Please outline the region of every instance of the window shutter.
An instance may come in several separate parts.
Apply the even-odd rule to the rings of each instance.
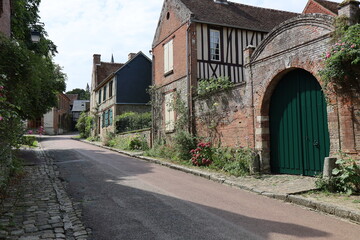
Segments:
[[[174,100],[174,92],[170,92],[172,93],[165,94],[165,114],[164,118],[165,122],[165,130],[168,131],[173,131],[175,127],[175,113],[171,105],[173,105],[172,104]]]
[[[168,50],[169,46],[167,42],[164,46],[164,73],[167,73],[169,70],[169,52]]]
[[[167,44],[169,45],[168,48],[168,71],[174,70],[173,69],[173,40],[172,40]]]
[[[102,128],[106,127],[105,126],[105,112],[103,112],[102,117]]]
[[[111,108],[109,111],[109,116],[110,120],[109,121],[109,125],[112,125],[113,123],[113,112]]]

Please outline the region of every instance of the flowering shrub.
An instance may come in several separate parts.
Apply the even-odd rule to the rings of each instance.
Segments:
[[[332,82],[336,90],[340,90],[345,91],[352,89],[353,90],[360,89],[360,24],[356,24],[347,28],[342,32],[341,36],[338,36],[338,39],[335,39],[335,43],[329,51],[324,55],[325,63],[325,67],[320,73],[323,79],[326,87],[330,82]]]
[[[230,81],[228,77],[220,77],[218,78],[203,79],[198,82],[197,93],[199,97],[202,97],[215,92],[222,90],[228,89],[234,86],[233,82]]]
[[[205,143],[203,142],[198,143],[198,144],[196,149],[192,149],[190,152],[192,155],[191,161],[193,165],[198,166],[207,166],[211,164],[212,162],[212,156],[213,152],[211,147],[211,143],[209,142]]]

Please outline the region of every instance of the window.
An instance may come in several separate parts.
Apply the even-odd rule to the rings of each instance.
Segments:
[[[109,86],[109,97],[112,97],[113,93],[113,81],[110,81]]]
[[[210,29],[210,60],[220,61],[220,31],[218,30]]]
[[[99,90],[98,95],[98,103],[101,103],[101,90]]]
[[[103,101],[107,100],[106,99],[106,88],[107,90],[106,86],[106,84],[103,89]]]
[[[171,40],[165,44],[164,47],[164,73],[166,74],[171,73],[172,70],[173,72],[173,40]]]
[[[175,112],[172,105],[173,105],[174,99],[174,92],[170,92],[170,93],[165,94],[165,120],[165,131],[169,132],[174,131],[175,127]]]

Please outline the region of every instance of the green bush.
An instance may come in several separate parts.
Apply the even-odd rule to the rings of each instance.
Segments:
[[[234,85],[234,83],[230,81],[228,77],[221,77],[217,78],[203,79],[198,82],[197,93],[199,97],[209,96],[207,95],[221,90],[225,90],[233,87]]]
[[[33,146],[36,147],[38,143],[36,139],[36,136],[29,135],[25,135],[21,137],[20,144],[29,146]]]
[[[176,160],[182,160],[191,158],[191,155],[190,150],[195,148],[196,146],[196,137],[192,136],[189,132],[182,130],[177,130],[179,131],[175,134],[174,139],[176,153],[173,158]]]
[[[82,112],[80,116],[77,123],[76,122],[76,127],[79,131],[81,139],[82,138],[86,138],[90,137],[92,128],[94,123],[94,117],[85,112]]]
[[[220,148],[213,148],[213,153],[212,158],[213,164],[209,167],[219,170],[223,171],[235,176],[239,176],[246,175],[250,173],[250,166],[251,162],[254,157],[254,153],[253,149],[240,147],[238,148],[233,148],[227,147],[223,148],[219,147]]]
[[[137,134],[136,135],[130,136],[120,136],[122,135],[111,137],[113,138],[109,138],[105,145],[107,146],[116,148],[124,150],[140,150],[144,151],[149,149],[148,144],[145,138]]]
[[[144,113],[140,113],[128,112],[118,116],[116,119],[116,129],[117,133],[121,133],[136,130],[143,129],[151,127],[151,114],[150,112]]]
[[[356,161],[356,160],[343,156],[336,161],[337,166],[332,172],[333,176],[327,179],[319,176],[316,182],[316,186],[320,189],[325,191],[332,192],[345,193],[349,195],[360,192],[360,168]]]

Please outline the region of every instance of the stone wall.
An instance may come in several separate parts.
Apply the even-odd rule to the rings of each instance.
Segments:
[[[116,138],[127,139],[130,137],[134,137],[139,136],[147,141],[149,147],[152,147],[152,140],[151,129],[145,129],[147,130],[138,131],[138,132],[130,133],[118,134]]]

